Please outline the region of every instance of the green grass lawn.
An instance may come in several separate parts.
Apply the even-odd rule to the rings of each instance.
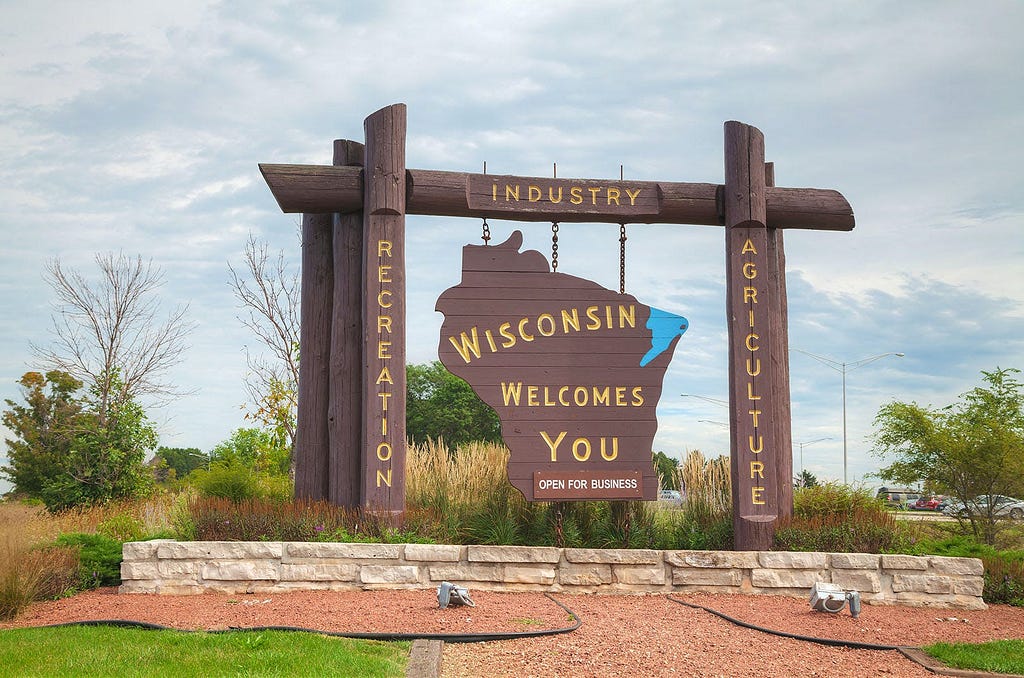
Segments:
[[[411,644],[355,640],[291,632],[238,632],[215,634],[98,627],[62,627],[46,629],[20,629],[0,631],[0,672],[5,676],[192,676],[202,677],[225,676],[404,676]]]
[[[1013,674],[1024,674],[1024,640],[1001,640],[978,644],[956,643],[958,644],[940,643],[922,648],[926,653],[947,665],[954,668]]]

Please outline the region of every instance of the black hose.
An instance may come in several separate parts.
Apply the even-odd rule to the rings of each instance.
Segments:
[[[742,627],[782,637],[830,646],[854,649],[861,649],[885,651],[899,651],[901,646],[875,644],[862,642],[813,637],[775,630],[742,621],[710,608],[677,599],[667,595],[668,600],[688,607],[705,611],[725,620]]]
[[[567,633],[575,630],[581,626],[582,621],[576,613],[546,592],[546,597],[568,613],[575,623],[570,626],[552,629],[512,632],[471,634],[417,633],[375,633],[353,632],[333,632],[301,627],[281,626],[237,627],[207,631],[178,629],[153,623],[128,620],[93,620],[75,621],[41,626],[36,628],[57,628],[71,626],[107,626],[148,630],[167,630],[189,632],[222,633],[275,631],[312,633],[332,637],[341,637],[354,639],[387,641],[440,640],[449,643],[465,643],[537,637]]]

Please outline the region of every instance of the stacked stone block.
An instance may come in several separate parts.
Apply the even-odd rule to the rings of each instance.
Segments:
[[[857,590],[866,603],[982,609],[983,570],[980,560],[970,558],[838,553],[675,551],[498,546],[276,542],[184,542],[159,540],[124,544],[121,592],[128,593],[194,594],[209,591],[232,593],[263,593],[293,590],[429,589],[447,581],[480,590],[598,593],[676,593],[699,592],[806,596],[814,582],[832,582],[847,590]]]

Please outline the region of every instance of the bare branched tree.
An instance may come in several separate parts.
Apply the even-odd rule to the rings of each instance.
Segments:
[[[299,370],[300,302],[300,285],[298,273],[290,271],[282,250],[272,261],[267,245],[250,235],[244,250],[244,271],[238,271],[229,263],[231,288],[245,313],[237,318],[254,333],[262,347],[260,354],[245,350],[250,373],[245,383],[253,406],[252,417],[266,424],[283,429],[288,447],[293,446]]]
[[[131,258],[122,254],[107,253],[94,256],[100,271],[100,279],[94,282],[77,270],[65,268],[57,257],[47,264],[44,277],[57,296],[53,318],[53,343],[49,346],[32,346],[33,352],[48,366],[68,373],[96,389],[102,415],[114,399],[145,397],[158,404],[183,393],[162,380],[167,370],[182,361],[187,336],[194,326],[186,317],[188,306],[183,304],[161,318],[158,291],[164,282],[161,270],[139,256]]]

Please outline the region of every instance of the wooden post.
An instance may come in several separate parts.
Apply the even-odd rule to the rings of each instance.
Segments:
[[[766,195],[763,134],[755,128],[738,122],[726,122],[725,127],[725,172],[724,205],[727,251],[726,294],[729,352],[731,458],[734,538],[735,550],[768,550],[772,544],[778,508],[778,491],[775,468],[777,455],[773,414],[772,328],[770,318],[769,250],[766,223]]]
[[[363,373],[363,446],[361,504],[368,509],[395,513],[404,511],[404,495],[406,440],[406,373],[405,327],[406,311],[405,276],[405,229],[406,177],[405,158],[406,106],[397,103],[373,114],[364,121],[365,135],[363,281],[364,368]]]
[[[363,214],[362,210],[333,215],[333,256],[334,272],[333,307],[334,319],[331,327],[330,380],[330,400],[328,412],[329,461],[328,500],[337,505],[356,509],[361,503],[361,487],[363,376]],[[360,142],[337,139],[334,143],[334,164],[341,166],[363,166],[364,148]]]
[[[773,341],[771,356],[772,382],[774,388],[772,420],[777,454],[775,475],[778,488],[778,518],[791,518],[793,511],[793,470],[789,365],[787,288],[785,274],[786,264],[782,229],[769,227],[767,231],[768,241],[768,275],[771,292],[770,299],[771,336]],[[775,186],[774,163],[765,163],[766,186]]]
[[[302,220],[302,248],[300,330],[300,355],[296,430],[293,450],[295,470],[295,496],[300,499],[321,500],[328,497],[329,444],[327,426],[330,385],[328,370],[332,316],[331,296],[334,285],[331,260],[332,214],[304,214]]]

